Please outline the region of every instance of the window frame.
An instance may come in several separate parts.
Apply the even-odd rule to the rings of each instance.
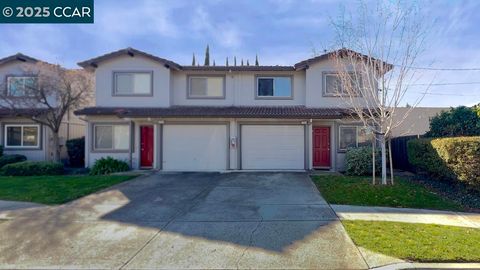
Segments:
[[[153,96],[154,82],[154,74],[153,70],[116,70],[112,72],[112,96],[127,97],[149,97]],[[148,93],[130,93],[126,94],[118,93],[117,90],[117,75],[119,74],[149,74],[150,76],[150,92]]]
[[[323,97],[347,97],[348,95],[348,93],[336,94],[327,93],[327,79],[326,81],[327,76],[334,76],[338,78],[338,76],[339,72],[331,71],[327,72],[322,72],[322,85],[323,89],[322,94]],[[362,97],[361,92],[358,93],[360,94],[353,96],[356,97]],[[354,72],[349,72],[350,74],[354,74]],[[361,79],[361,77],[363,76],[359,75]]]
[[[187,76],[187,81],[186,98],[189,99],[225,99],[226,97],[226,76],[224,75],[220,75],[200,74],[190,74],[188,75]],[[208,81],[208,78],[222,78],[223,81],[222,86],[222,96],[204,96],[192,95],[191,92],[191,79],[193,78],[206,78]]]
[[[356,125],[339,125],[338,130],[338,152],[344,153],[347,151],[348,147],[344,149],[341,148],[341,134],[342,136],[341,129],[344,128],[355,128],[355,147],[358,147],[359,141],[358,139],[359,129],[365,129],[365,127],[364,126]],[[369,140],[369,139],[367,136],[367,140]],[[368,131],[366,134],[368,135]]]
[[[92,123],[92,130],[91,132],[92,136],[91,145],[91,149],[93,153],[126,153],[130,152],[130,148],[133,153],[132,143],[133,137],[133,127],[128,123]],[[100,126],[106,127],[112,127],[112,148],[97,148],[96,145],[96,128]],[[126,149],[116,149],[114,148],[115,136],[114,126],[127,126],[129,131],[129,136],[128,145]]]
[[[255,99],[260,100],[293,100],[294,98],[294,76],[292,75],[268,75],[264,74],[260,75],[258,74],[256,75],[255,76]],[[290,87],[291,89],[290,96],[260,96],[258,92],[259,88],[258,89],[259,79],[272,79],[274,80],[273,87],[274,87],[273,92],[275,95],[275,78],[286,78],[290,78]]]
[[[42,134],[41,129],[42,126],[39,124],[24,124],[10,123],[4,125],[3,133],[4,145],[5,149],[14,150],[30,150],[41,149]],[[37,144],[35,145],[29,146],[25,146],[23,145],[24,135],[24,127],[36,127],[37,129]],[[21,145],[8,145],[8,133],[7,131],[9,127],[21,127]]]
[[[31,78],[37,80],[38,80],[38,76],[32,75],[7,75],[6,78],[6,84],[5,95],[11,98],[16,98],[33,97],[36,95],[32,93],[28,95],[24,95],[20,96],[11,95],[10,88],[10,80],[13,78],[17,78],[15,79],[22,78],[24,79],[23,87],[25,92],[25,78]]]

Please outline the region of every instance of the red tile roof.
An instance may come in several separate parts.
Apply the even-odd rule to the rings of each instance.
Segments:
[[[213,106],[173,106],[168,108],[154,107],[147,108],[125,107],[88,107],[75,112],[76,115],[112,115],[122,117],[212,117],[225,117],[248,118],[301,118],[324,119],[339,119],[347,116],[347,111],[339,108],[308,108],[304,106],[231,106],[227,107]]]

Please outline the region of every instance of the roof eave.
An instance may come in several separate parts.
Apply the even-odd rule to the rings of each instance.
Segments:
[[[19,53],[9,56],[6,57],[2,59],[0,59],[0,65],[2,65],[12,61],[16,61],[27,62],[35,63],[39,62],[39,60],[35,58],[25,55],[21,53]]]
[[[122,55],[128,55],[132,57],[138,54],[150,59],[156,62],[158,62],[164,65],[164,67],[171,69],[180,70],[182,67],[178,64],[172,61],[155,56],[133,48],[129,48],[131,47],[105,54],[94,58],[76,63],[81,67],[85,69],[96,69],[100,63],[106,60]]]

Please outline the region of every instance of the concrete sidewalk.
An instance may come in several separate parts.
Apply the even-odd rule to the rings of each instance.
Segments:
[[[23,209],[34,208],[42,207],[45,205],[34,203],[28,202],[14,201],[10,201],[0,200],[0,213],[1,213],[7,211],[11,211]],[[1,218],[1,214],[0,214],[0,218]]]
[[[480,228],[480,213],[453,212],[449,211],[444,211],[420,209],[400,208],[362,206],[340,205],[331,205],[332,209],[336,212],[337,216],[342,220],[360,220],[383,221],[401,222],[416,223],[433,224],[465,227]]]

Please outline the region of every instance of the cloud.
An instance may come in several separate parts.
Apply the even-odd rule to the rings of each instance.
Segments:
[[[147,0],[141,0],[133,2],[121,1],[109,2],[105,1],[98,5],[95,10],[95,23],[92,27],[87,25],[81,28],[84,31],[95,36],[97,39],[106,40],[111,44],[122,44],[134,37],[145,35],[155,35],[159,37],[170,38],[179,36],[179,31],[172,17],[173,10],[178,6],[174,2]]]
[[[246,33],[241,33],[238,28],[233,22],[228,20],[217,22],[213,21],[209,13],[201,6],[197,6],[194,11],[191,22],[191,27],[194,32],[199,36],[210,38],[214,43],[227,48],[239,48],[242,44],[242,37]]]
[[[1,30],[2,34],[2,38],[0,40],[0,56],[10,55],[19,52],[54,63],[61,63],[65,61],[65,52],[64,48],[68,41],[62,30],[53,25],[44,25],[40,24],[36,25],[30,24],[18,25],[12,28],[4,28]]]

